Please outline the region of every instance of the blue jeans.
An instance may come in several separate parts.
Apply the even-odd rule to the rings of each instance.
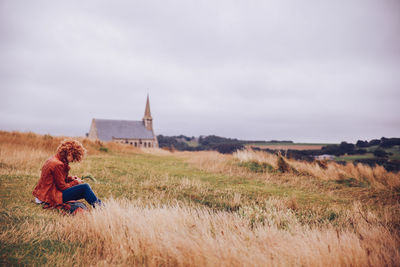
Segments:
[[[94,207],[96,206],[94,205],[101,205],[101,200],[98,199],[92,190],[89,184],[85,183],[81,184],[79,184],[71,187],[63,191],[62,190],[62,195],[63,201],[64,203],[68,201],[73,200],[85,199],[88,203]]]

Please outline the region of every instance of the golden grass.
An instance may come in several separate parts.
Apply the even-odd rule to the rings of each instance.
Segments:
[[[212,172],[222,172],[228,174],[238,173],[236,172],[240,171],[230,164],[232,159],[232,155],[221,154],[215,151],[200,151],[196,152],[175,152],[175,155],[185,159],[190,163],[203,170],[206,170]]]
[[[321,167],[317,162],[310,163],[291,159],[284,159],[289,165],[301,174],[311,175],[324,180],[340,180],[352,178],[361,182],[365,182],[375,188],[380,189],[394,190],[395,189],[400,188],[400,174],[386,171],[382,166],[371,167],[366,165],[349,163],[343,166],[334,162],[326,162],[326,168]],[[242,150],[234,153],[233,157],[241,162],[252,161],[261,163],[264,162],[269,164],[275,168],[277,168],[278,156],[266,152],[249,150]]]
[[[323,261],[333,266],[362,266],[395,265],[400,259],[397,247],[399,243],[384,227],[367,223],[360,216],[352,215],[352,223],[357,225],[356,232],[348,231],[338,232],[333,229],[317,229],[311,230],[298,224],[294,216],[289,214],[287,210],[275,211],[267,223],[250,228],[248,218],[235,214],[223,212],[214,212],[207,209],[189,208],[182,205],[162,206],[145,206],[140,203],[112,200],[107,202],[107,207],[78,218],[65,218],[56,225],[56,231],[64,241],[86,244],[85,250],[80,252],[79,256],[89,260],[86,264],[94,264],[101,261],[114,265],[144,264],[152,266],[166,265],[177,266],[218,266],[265,266],[276,265],[281,266],[296,265],[319,266]],[[292,228],[290,232],[279,230],[281,220],[285,221]],[[77,223],[80,228],[73,227]]]
[[[340,207],[332,209],[333,220],[326,218],[321,221],[312,211],[303,210],[296,196],[274,197],[264,200],[257,199],[250,201],[252,195],[245,195],[245,191],[213,191],[219,193],[211,197],[221,199],[235,209],[230,212],[209,208],[180,198],[179,192],[194,192],[201,197],[210,195],[211,180],[194,179],[187,171],[179,180],[154,171],[162,165],[135,165],[132,171],[140,171],[146,175],[136,186],[146,193],[134,201],[134,188],[128,186],[132,179],[129,173],[118,173],[108,161],[112,158],[110,153],[118,153],[118,161],[128,161],[141,154],[140,160],[161,157],[172,158],[182,158],[191,164],[205,171],[245,179],[261,179],[267,186],[269,182],[278,183],[285,179],[310,187],[312,183],[302,175],[308,175],[324,181],[353,177],[361,182],[367,179],[373,188],[389,191],[398,186],[398,174],[391,174],[379,168],[349,165],[343,166],[328,162],[327,169],[323,169],[318,165],[285,159],[294,170],[287,174],[271,173],[254,173],[237,164],[241,162],[265,162],[278,169],[277,157],[270,154],[251,151],[240,151],[233,155],[224,155],[214,152],[171,152],[155,149],[139,150],[128,146],[112,143],[101,144],[84,139],[80,139],[89,152],[88,156],[105,163],[93,168],[89,160],[72,166],[80,172],[93,169],[103,177],[101,183],[95,185],[108,199],[104,199],[106,206],[78,216],[61,216],[57,213],[46,210],[34,209],[37,215],[32,216],[32,203],[17,204],[2,199],[0,217],[1,226],[0,239],[2,246],[27,246],[27,250],[18,250],[20,257],[27,257],[42,242],[50,240],[60,245],[59,249],[49,250],[46,265],[81,266],[129,266],[134,265],[161,266],[397,266],[400,261],[400,242],[398,230],[399,204],[381,205],[380,211],[372,211],[368,205],[355,201],[350,208]],[[0,132],[0,175],[6,176],[17,175],[39,176],[40,167],[47,158],[54,153],[62,137],[54,137],[31,134]],[[111,199],[110,181],[105,179],[112,174],[119,179],[113,188],[125,190],[120,199]],[[6,181],[0,186],[7,186],[8,190],[22,185]],[[100,146],[111,149],[109,154],[99,151]],[[38,265],[33,256],[30,265]],[[30,197],[22,196],[23,202]],[[26,182],[22,176],[20,183]],[[299,218],[306,215],[309,219]],[[23,188],[24,193],[30,190]]]
[[[390,232],[372,213],[360,211],[357,205],[348,211],[346,219],[351,227],[340,230],[330,227],[312,229],[299,223],[292,211],[283,206],[279,199],[273,199],[267,203],[271,209],[263,211],[264,223],[251,224],[253,207],[244,208],[240,213],[217,212],[204,208],[192,208],[179,203],[161,206],[144,204],[139,201],[133,202],[109,199],[106,203],[106,207],[77,216],[67,216],[51,222],[43,222],[33,225],[26,222],[21,230],[13,229],[0,234],[0,239],[6,239],[10,242],[37,242],[51,237],[62,242],[83,244],[72,256],[78,261],[80,266],[93,265],[107,266],[111,265],[184,266],[355,266],[394,266],[400,261],[399,246],[399,239]]]
[[[0,168],[0,174],[28,174],[34,171],[36,175],[40,169],[38,167],[49,157],[55,154],[57,148],[61,141],[67,137],[55,137],[48,135],[41,135],[33,133],[10,132],[0,131]],[[79,140],[87,150],[89,155],[97,155],[102,154],[99,148],[104,147],[111,150],[115,150],[121,153],[132,152],[140,152],[140,149],[134,147],[112,142],[108,142],[104,143],[80,137],[75,137],[74,139]]]

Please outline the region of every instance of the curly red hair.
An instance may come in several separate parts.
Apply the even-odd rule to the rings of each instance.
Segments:
[[[73,161],[77,162],[81,161],[86,152],[86,150],[80,142],[72,139],[65,139],[65,140],[61,142],[57,149],[57,154],[60,159],[64,162],[67,162],[67,157],[70,153],[73,157]]]

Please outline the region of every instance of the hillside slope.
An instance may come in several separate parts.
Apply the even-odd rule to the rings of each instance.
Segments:
[[[0,252],[0,264],[5,265],[143,265],[190,266],[194,265],[225,266],[271,266],[305,265],[310,266],[330,265],[335,266],[396,266],[400,260],[399,174],[388,173],[384,169],[350,165],[340,167],[334,163],[324,166],[293,161],[259,152],[242,151],[232,155],[223,155],[216,152],[169,152],[162,150],[138,150],[124,145],[95,143],[85,139],[81,140],[89,152],[83,162],[71,165],[71,174],[80,176],[90,174],[97,178],[97,183],[89,182],[99,197],[105,201],[107,207],[76,216],[65,216],[54,210],[45,210],[33,203],[32,191],[38,179],[42,163],[53,154],[61,138],[31,134],[0,132]]]

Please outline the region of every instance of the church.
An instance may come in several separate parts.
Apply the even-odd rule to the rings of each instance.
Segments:
[[[147,148],[158,148],[158,141],[153,129],[153,119],[151,115],[150,108],[149,97],[147,94],[147,99],[144,116],[141,121],[121,120],[97,119],[93,119],[89,130],[88,137],[93,140],[107,141],[111,141],[123,144],[128,144],[136,147]]]

